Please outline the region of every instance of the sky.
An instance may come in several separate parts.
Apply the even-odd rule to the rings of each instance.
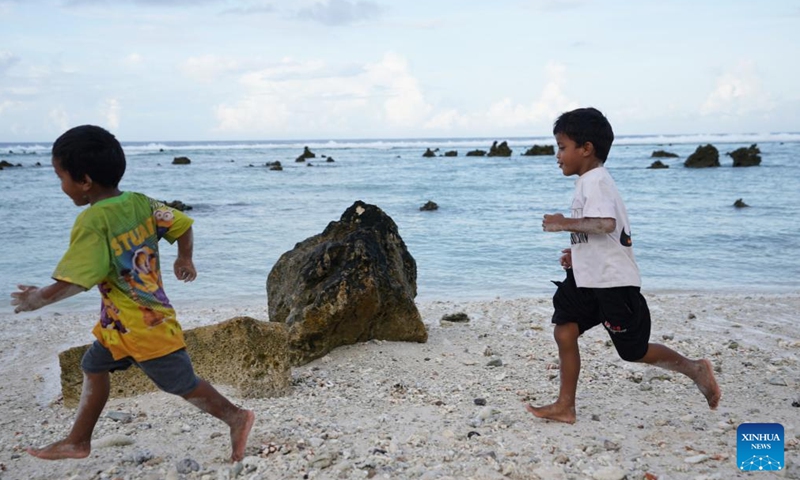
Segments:
[[[70,127],[87,123],[104,126],[123,141],[186,141],[550,136],[553,120],[564,111],[589,105],[604,111],[618,135],[799,132],[800,123],[800,3],[795,0],[480,0],[0,0],[0,142],[50,142]]]

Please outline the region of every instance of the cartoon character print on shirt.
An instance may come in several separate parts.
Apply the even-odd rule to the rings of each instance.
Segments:
[[[164,235],[168,232],[172,225],[174,220],[174,215],[172,211],[166,208],[162,207],[157,209],[152,213],[156,221],[156,228],[157,234],[159,239],[164,237]]]
[[[120,312],[116,305],[109,300],[108,295],[111,289],[107,282],[101,282],[98,286],[98,290],[100,291],[102,300],[100,319],[100,324],[103,329],[113,329],[118,331],[121,333],[127,333],[127,330],[122,323],[120,319]]]
[[[164,322],[164,315],[147,305],[156,302],[166,307],[171,307],[162,285],[157,266],[157,254],[149,247],[144,245],[128,253],[130,258],[124,263],[129,264],[131,268],[124,268],[120,270],[120,274],[129,288],[129,293],[137,304],[145,324],[151,328]]]

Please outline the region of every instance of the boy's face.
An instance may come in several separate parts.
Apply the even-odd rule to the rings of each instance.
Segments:
[[[72,199],[76,206],[83,206],[91,202],[86,194],[90,185],[85,182],[76,182],[67,171],[62,168],[59,158],[53,157],[52,162],[55,171],[61,182],[61,187],[63,192]]]
[[[565,176],[578,175],[582,175],[588,171],[598,166],[598,162],[594,155],[594,150],[592,144],[587,142],[585,145],[579,145],[565,134],[559,133],[555,135],[558,149],[557,157],[558,165]]]

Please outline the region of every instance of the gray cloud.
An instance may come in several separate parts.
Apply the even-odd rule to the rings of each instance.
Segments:
[[[203,4],[222,3],[222,0],[128,0],[128,3],[143,5],[162,6],[168,7],[175,6],[198,6]],[[116,6],[123,2],[108,0],[64,0],[63,5],[69,7],[73,6],[92,5],[101,5]]]
[[[276,11],[275,7],[270,4],[264,4],[262,5],[253,5],[244,7],[240,7],[230,8],[222,11],[220,15],[255,15],[267,13],[272,13]]]
[[[9,52],[5,51],[0,51],[0,74],[4,73],[14,65],[20,61],[20,58],[13,54]]]
[[[309,8],[303,9],[298,12],[298,17],[305,20],[310,20],[331,26],[338,26],[356,23],[376,18],[383,12],[383,8],[378,3],[366,0],[353,1],[345,0],[330,0],[323,2],[319,2]]]

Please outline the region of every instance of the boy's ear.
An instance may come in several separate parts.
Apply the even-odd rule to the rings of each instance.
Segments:
[[[593,143],[589,141],[586,141],[581,147],[583,148],[584,152],[584,156],[591,156],[595,154],[595,149]]]
[[[92,188],[93,184],[93,180],[91,178],[88,174],[85,174],[83,179],[81,183],[81,186],[84,191],[88,191]]]

